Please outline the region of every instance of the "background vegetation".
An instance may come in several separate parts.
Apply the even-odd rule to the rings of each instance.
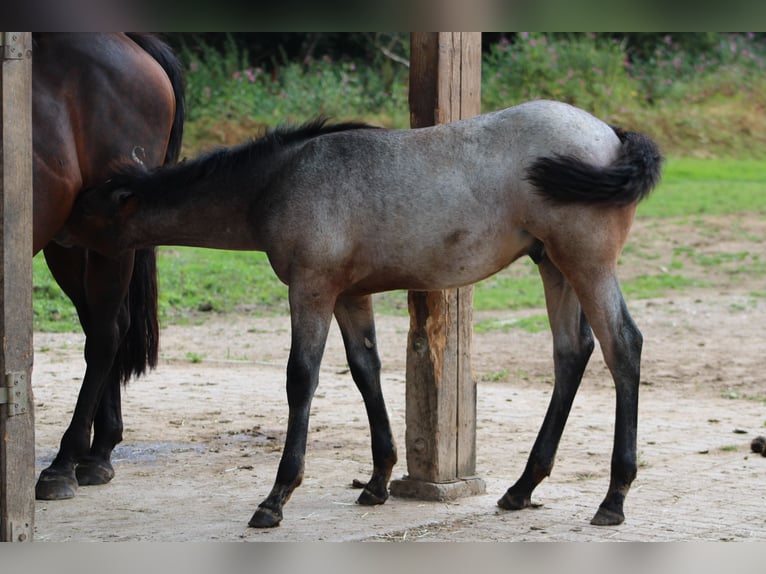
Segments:
[[[655,137],[669,156],[764,158],[766,145],[766,36],[762,34],[687,33],[665,34],[508,33],[484,35],[482,109],[487,112],[539,97],[562,100],[586,109],[612,123],[645,131]],[[407,34],[313,34],[171,35],[171,39],[186,63],[189,118],[186,141],[189,156],[208,146],[239,141],[278,123],[301,122],[321,114],[338,119],[363,119],[386,127],[408,127],[407,86],[409,47]]]
[[[482,106],[485,112],[535,98],[553,98],[582,107],[611,123],[649,133],[658,140],[669,159],[661,187],[639,209],[639,217],[673,225],[687,217],[749,212],[766,216],[766,173],[762,161],[766,156],[766,37],[761,34],[624,34],[620,35],[519,33],[484,35]],[[401,34],[313,34],[169,35],[186,66],[188,116],[183,154],[191,156],[210,146],[234,144],[278,124],[301,122],[321,114],[342,119],[360,119],[389,127],[408,126],[407,87],[408,36]],[[278,282],[262,254],[179,248],[160,248],[161,313],[163,322],[196,321],[212,312],[287,313],[286,288]],[[476,287],[476,309],[542,308],[542,292],[534,265],[523,262]],[[51,279],[42,257],[35,258],[35,328],[39,330],[79,330],[74,308]],[[701,286],[697,274],[683,274],[693,263],[715,265],[681,249],[676,256],[687,264],[676,272],[629,278],[623,284],[630,297],[655,297],[674,290]],[[383,312],[405,312],[406,296],[397,293],[380,296],[376,308]],[[740,263],[766,275],[761,257],[745,253]],[[523,329],[546,328],[545,319],[535,315]],[[763,238],[754,238],[754,252],[763,251]]]

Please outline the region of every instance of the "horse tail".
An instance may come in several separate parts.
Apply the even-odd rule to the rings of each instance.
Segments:
[[[120,381],[125,384],[133,376],[138,377],[157,365],[159,344],[158,291],[156,251],[154,247],[135,250],[134,266],[127,298],[127,302],[130,319],[130,326],[119,348],[114,364],[118,370]],[[129,37],[160,64],[167,74],[172,86],[176,104],[170,135],[163,164],[171,164],[176,163],[180,155],[185,115],[185,89],[182,65],[172,50],[161,40],[154,35],[129,33]]]
[[[642,134],[613,128],[621,143],[617,156],[611,164],[603,167],[595,166],[570,155],[557,155],[553,157],[537,158],[527,170],[526,180],[532,183],[538,192],[553,201],[565,203],[577,203],[627,205],[635,203],[646,197],[660,180],[663,158],[657,145],[652,139]]]
[[[130,326],[121,343],[114,363],[119,372],[120,381],[124,384],[133,376],[140,376],[157,365],[159,342],[158,300],[156,255],[155,249],[136,249],[134,257],[134,267],[127,298],[127,302],[130,319]]]
[[[158,37],[150,34],[129,33],[126,35],[157,61],[166,73],[171,83],[176,103],[175,113],[165,157],[163,164],[176,163],[180,155],[185,116],[185,85],[183,67],[180,61],[171,48]]]

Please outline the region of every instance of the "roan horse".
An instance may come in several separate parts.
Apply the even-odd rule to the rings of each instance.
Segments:
[[[112,449],[122,439],[121,384],[156,364],[158,340],[156,266],[154,248],[125,251],[114,259],[80,247],[66,248],[52,240],[66,220],[80,190],[104,181],[116,164],[133,161],[151,168],[176,161],[180,150],[184,115],[182,68],[170,48],[153,36],[137,34],[42,34],[33,36],[33,134],[34,254],[42,250],[52,275],[74,304],[86,336],[85,348],[86,370],[72,420],[61,441],[59,451],[49,467],[42,471],[36,486],[37,499],[61,499],[73,497],[78,485],[107,483],[114,475],[111,459]]]
[[[251,518],[250,526],[269,527],[281,523],[283,506],[303,477],[309,413],[329,326],[333,313],[340,327],[352,376],[364,399],[371,429],[373,472],[357,502],[376,505],[385,502],[396,452],[381,390],[371,294],[393,289],[432,290],[467,285],[494,274],[525,254],[536,260],[543,280],[554,345],[555,385],[550,405],[522,476],[497,503],[505,510],[530,507],[532,490],[549,474],[569,410],[594,345],[594,332],[616,384],[616,422],[609,489],[592,522],[600,525],[623,522],[623,501],[636,473],[637,406],[642,338],[626,307],[616,276],[616,262],[629,232],[637,204],[659,180],[662,158],[655,144],[645,136],[613,128],[581,110],[558,102],[538,101],[436,127],[397,131],[352,124],[323,126],[321,121],[293,130],[277,130],[254,142],[212,152],[192,161],[146,173],[135,167],[121,171],[101,187],[81,193],[60,240],[118,256],[129,249],[162,244],[265,251],[277,276],[289,286],[292,337],[287,369],[288,420],[286,441],[273,488]]]

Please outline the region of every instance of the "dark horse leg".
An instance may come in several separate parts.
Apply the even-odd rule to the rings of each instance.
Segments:
[[[278,526],[282,519],[282,508],[293,492],[302,482],[311,402],[318,383],[319,369],[334,308],[336,296],[329,285],[323,285],[323,278],[306,278],[298,284],[290,283],[289,296],[291,319],[291,346],[287,367],[287,396],[289,409],[288,422],[285,444],[273,488],[250,519],[249,526],[262,528]]]
[[[121,341],[129,327],[130,315],[125,301],[133,268],[133,252],[117,260],[107,259],[94,253],[75,248],[68,250],[51,242],[45,249],[46,259],[54,277],[75,305],[86,336],[85,355],[87,367],[72,419],[62,438],[59,451],[49,467],[42,471],[36,486],[36,498],[45,500],[73,498],[78,484],[97,484],[109,481],[113,475],[110,459],[112,449],[122,438],[122,422],[120,406],[120,376],[115,360]],[[95,421],[95,434],[91,448],[91,430]],[[76,472],[79,464],[85,467]]]
[[[111,454],[116,445],[122,441],[123,425],[121,407],[121,382],[117,366],[113,365],[108,374],[104,383],[102,395],[97,408],[93,425],[93,437],[89,453],[80,459],[76,468],[76,475],[79,486],[106,484],[114,477],[114,470],[111,461]]]
[[[530,496],[539,483],[551,473],[556,452],[575,396],[580,384],[586,366],[594,347],[594,343],[590,327],[582,311],[578,300],[572,288],[552,262],[546,258],[539,263],[539,270],[544,282],[547,309],[553,336],[555,383],[548,409],[522,475],[497,503],[501,508],[515,510],[533,506]]]
[[[396,449],[380,384],[380,361],[377,348],[371,295],[361,297],[340,297],[335,308],[335,314],[343,339],[351,374],[364,400],[370,427],[373,464],[372,478],[365,484],[357,502],[366,505],[375,505],[384,503],[388,497],[388,483],[397,458]]]
[[[603,323],[609,327],[605,332],[601,331],[601,320],[598,327],[595,319],[591,319],[597,337],[600,341],[605,360],[615,382],[616,394],[616,408],[613,451],[611,461],[610,482],[607,493],[591,523],[595,525],[616,525],[624,522],[624,500],[637,473],[637,459],[636,455],[638,408],[638,398],[640,379],[640,360],[643,341],[642,334],[632,319],[618,286],[616,278],[612,278],[612,289],[616,296],[613,300],[609,320]],[[585,309],[591,316],[595,317],[604,310],[597,307]]]
[[[636,454],[638,397],[642,335],[632,319],[622,296],[614,270],[596,266],[581,265],[577,270],[571,268],[567,275],[591,327],[602,348],[605,360],[614,380],[616,392],[616,406],[614,440],[611,464],[610,484],[606,495],[591,523],[595,525],[617,525],[624,521],[623,503],[637,471]],[[581,321],[579,346],[566,343],[576,331],[572,322],[575,306],[574,302],[569,303],[569,335],[555,312],[549,314],[554,334],[554,358],[556,366],[556,381],[553,398],[526,470],[520,479],[499,502],[500,507],[512,509],[528,506],[532,489],[548,472],[575,392],[591,347],[590,337],[582,334],[585,322]],[[566,285],[562,274],[553,272],[551,264],[540,267],[546,286],[546,298],[550,299]]]

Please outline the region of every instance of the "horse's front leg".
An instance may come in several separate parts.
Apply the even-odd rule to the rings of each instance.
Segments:
[[[591,330],[573,290],[559,271],[549,259],[543,259],[538,266],[543,280],[549,319],[553,337],[555,382],[548,409],[522,475],[497,503],[500,507],[509,510],[517,510],[533,506],[531,499],[532,492],[543,479],[550,475],[559,443],[575,396],[594,346]]]
[[[377,349],[372,303],[372,296],[362,297],[340,297],[336,305],[335,314],[343,339],[351,374],[364,400],[370,428],[373,463],[373,471],[370,480],[365,483],[354,482],[364,489],[356,502],[365,505],[375,505],[384,503],[388,497],[388,485],[393,467],[397,461],[396,448],[380,384],[380,361]]]
[[[107,394],[113,410],[114,401],[119,402],[119,380],[112,368],[121,339],[128,327],[129,315],[124,302],[132,272],[133,258],[132,254],[119,260],[112,260],[78,249],[65,249],[51,243],[45,250],[46,259],[54,277],[75,305],[86,336],[85,352],[86,370],[71,421],[62,438],[58,453],[48,468],[42,471],[36,485],[36,498],[43,500],[67,499],[74,496],[79,482],[76,472],[77,465],[89,456],[91,429],[102,401],[105,385],[112,387]]]
[[[320,286],[308,282],[305,290],[300,286],[290,286],[289,295],[291,314],[291,347],[287,367],[287,393],[289,412],[285,444],[273,488],[250,519],[248,526],[262,528],[278,526],[283,516],[282,510],[292,493],[302,483],[311,402],[318,383],[318,374],[332,316],[335,296],[322,291]]]

